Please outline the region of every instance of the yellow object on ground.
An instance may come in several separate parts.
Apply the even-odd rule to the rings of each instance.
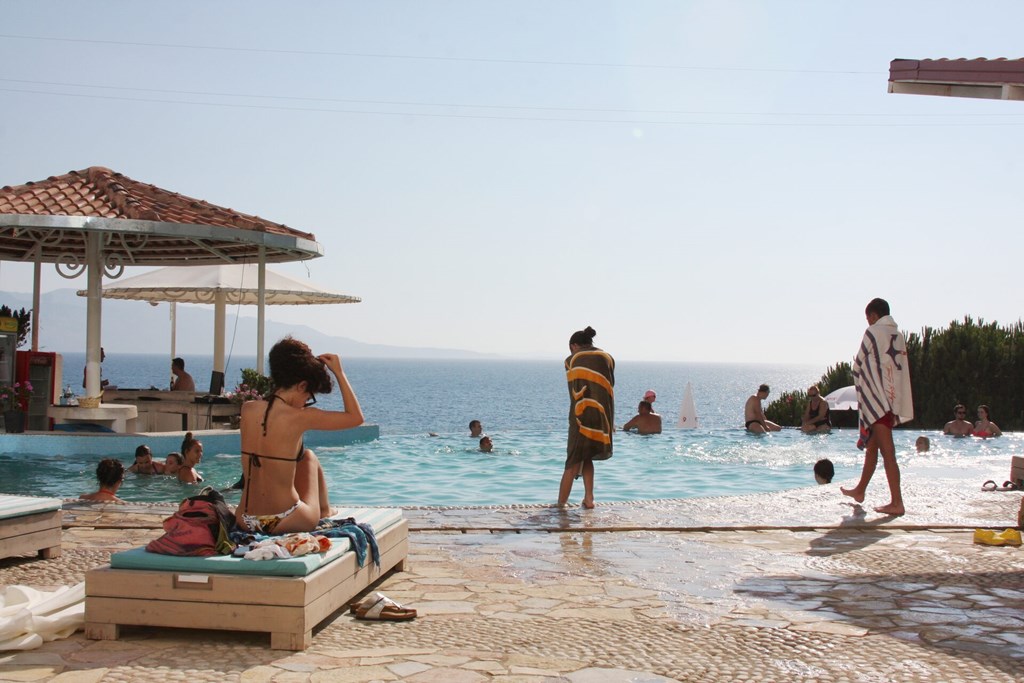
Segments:
[[[1017,530],[1008,528],[1001,532],[997,532],[989,529],[976,529],[974,533],[974,543],[995,546],[1020,546],[1022,543],[1021,533]]]

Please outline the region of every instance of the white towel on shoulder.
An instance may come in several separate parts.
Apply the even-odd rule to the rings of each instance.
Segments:
[[[860,449],[866,446],[871,426],[889,412],[894,416],[894,426],[906,423],[913,419],[913,408],[909,365],[905,339],[892,317],[887,315],[882,317],[867,329],[854,362],[853,372],[859,405]]]

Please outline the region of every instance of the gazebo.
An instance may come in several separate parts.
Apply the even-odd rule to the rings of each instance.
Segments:
[[[313,234],[144,183],[103,167],[92,167],[43,180],[0,188],[0,261],[34,262],[33,305],[33,350],[38,350],[39,295],[41,263],[54,263],[59,274],[68,279],[87,274],[86,396],[100,396],[101,277],[119,278],[125,266],[184,266],[241,263],[257,264],[259,297],[257,354],[258,370],[262,371],[264,321],[263,298],[266,264],[316,258],[323,253]]]

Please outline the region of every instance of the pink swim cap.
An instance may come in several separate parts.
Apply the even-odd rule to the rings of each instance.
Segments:
[[[644,395],[643,400],[652,403],[656,400],[656,393],[652,390],[647,390]]]

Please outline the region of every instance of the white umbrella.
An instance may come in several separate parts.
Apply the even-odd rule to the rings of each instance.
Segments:
[[[834,391],[824,397],[831,410],[858,410],[858,403],[855,385],[851,385]]]
[[[214,343],[214,372],[224,376],[225,308],[227,304],[259,305],[258,268],[253,264],[232,264],[163,268],[122,280],[102,288],[102,298],[138,300],[152,302],[190,303],[213,304],[215,312]],[[309,283],[300,281],[265,269],[264,305],[297,305],[359,303],[360,298],[323,289]],[[172,313],[172,357],[175,332]],[[86,291],[77,291],[80,296],[86,295]]]

